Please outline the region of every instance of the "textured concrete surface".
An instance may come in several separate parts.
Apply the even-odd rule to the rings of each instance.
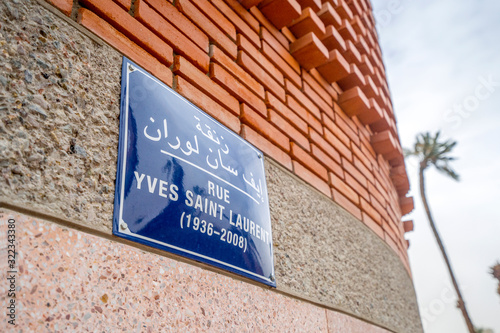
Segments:
[[[121,55],[108,46],[99,46],[67,24],[32,1],[24,0],[7,0],[0,3],[0,195],[19,205],[39,209],[108,233],[111,231],[118,134]],[[275,261],[278,286],[326,304],[341,308],[401,332],[422,332],[413,286],[398,257],[376,236],[358,221],[331,201],[281,168],[270,162],[266,163],[275,248]],[[107,265],[105,256],[102,265]]]
[[[350,214],[314,189],[275,164],[268,162],[266,169],[272,221],[276,277],[278,287],[283,286],[299,294],[308,296],[336,307],[344,308],[355,314],[394,329],[399,332],[422,332],[418,311],[418,307],[412,281],[397,255],[376,235]]]
[[[6,325],[7,332],[88,332],[280,332],[335,332],[388,333],[388,331],[353,318],[252,285],[122,244],[50,223],[6,211],[0,222],[0,230],[4,235],[7,218],[14,218],[16,226],[18,258],[16,264],[18,271],[16,282],[17,288],[16,326]],[[0,287],[2,305],[7,300],[4,282]]]
[[[34,1],[7,1],[0,2],[0,167],[1,176],[0,194],[71,219],[82,221],[100,230],[110,230],[113,201],[118,132],[121,56],[109,47],[99,46],[41,7]]]

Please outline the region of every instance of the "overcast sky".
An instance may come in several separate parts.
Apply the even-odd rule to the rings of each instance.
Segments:
[[[487,271],[500,257],[500,0],[372,0],[385,63],[402,145],[409,148],[413,145],[418,132],[441,130],[443,138],[451,138],[458,141],[454,156],[460,158],[452,164],[461,177],[461,182],[456,182],[433,170],[426,171],[427,194],[435,220],[450,258],[474,326],[493,329],[495,333],[500,333],[500,295],[496,294],[497,283]],[[460,311],[455,306],[455,295],[441,255],[428,225],[418,191],[418,170],[415,161],[406,160],[411,186],[410,194],[415,198],[415,211],[404,218],[414,220],[416,231],[406,234],[411,243],[409,254],[422,319],[427,333],[468,333]]]

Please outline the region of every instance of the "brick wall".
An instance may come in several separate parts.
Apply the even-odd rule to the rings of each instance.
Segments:
[[[340,205],[368,226],[396,252],[408,269],[407,244],[403,234],[413,228],[411,223],[402,224],[401,217],[413,210],[413,199],[405,197],[409,186],[373,17],[369,0],[266,0],[81,0],[46,0],[63,13],[97,35],[119,51],[143,67],[172,88]]]

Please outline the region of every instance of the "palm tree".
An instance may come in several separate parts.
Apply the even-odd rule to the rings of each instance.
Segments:
[[[449,162],[454,160],[455,158],[448,156],[449,154],[456,145],[456,141],[449,140],[444,142],[439,142],[439,137],[440,133],[439,131],[433,136],[428,132],[417,135],[415,144],[413,150],[405,149],[405,156],[416,156],[419,160],[419,170],[420,192],[421,198],[431,227],[446,264],[449,273],[458,298],[457,306],[461,311],[465,320],[470,333],[475,333],[475,329],[469,316],[467,310],[457,283],[449,260],[442,241],[438,232],[430,211],[425,192],[425,185],[424,172],[429,166],[433,166],[439,171],[455,180],[459,181],[459,175],[449,166]]]
[[[499,281],[497,291],[500,296],[500,262],[497,262],[495,265],[490,268],[491,269],[490,274]]]

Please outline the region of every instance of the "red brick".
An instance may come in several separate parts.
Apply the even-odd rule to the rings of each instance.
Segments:
[[[180,56],[176,56],[173,71],[177,74],[181,75],[192,84],[199,89],[211,97],[217,102],[224,106],[234,114],[239,116],[239,102],[224,89],[216,83],[212,81],[209,77],[199,70],[187,60]]]
[[[379,86],[380,86],[384,83],[388,84],[387,83],[380,73],[380,69],[376,68],[367,56],[365,56],[366,58],[366,60],[370,61],[371,66],[372,65],[374,73],[373,77],[373,81]]]
[[[393,156],[393,154],[397,151],[398,145],[397,139],[395,138],[389,130],[377,133],[372,136],[371,141],[372,146],[377,153],[383,155],[385,159],[389,156]]]
[[[238,33],[237,40],[238,48],[244,51],[256,62],[270,75],[282,86],[284,86],[284,79],[283,75],[280,70],[269,61],[264,54],[263,54],[248,41],[245,37]]]
[[[257,32],[253,30],[251,26],[246,22],[236,13],[222,0],[209,0],[232,24],[236,29],[236,30],[244,35],[256,46],[260,47],[260,38]]]
[[[311,87],[308,83],[304,82],[303,83],[303,90],[306,96],[318,107],[325,113],[332,117],[334,116],[333,107],[327,104]]]
[[[331,5],[330,3],[327,2],[323,3],[322,7],[317,13],[317,14],[322,21],[324,23],[325,27],[332,26],[336,29],[338,29],[342,24],[342,19]]]
[[[368,98],[377,98],[379,95],[379,90],[378,88],[373,81],[371,77],[367,75],[368,76],[364,76],[365,78],[366,85],[363,88],[363,90]]]
[[[321,119],[321,113],[318,107],[300,90],[288,80],[285,80],[285,84],[287,92],[292,96],[303,106],[318,119]]]
[[[218,27],[202,12],[192,3],[188,0],[176,0],[176,6],[179,10],[199,27],[203,31],[209,36],[212,41],[223,49],[231,58],[236,59],[237,55],[237,47],[235,43]],[[236,34],[234,34],[234,39],[236,39]],[[214,7],[213,11],[217,11]]]
[[[206,53],[208,53],[209,47],[209,40],[207,36],[195,25],[181,13],[171,4],[165,1],[161,0],[146,0],[147,3],[169,22],[183,33],[185,36],[191,40]]]
[[[369,125],[381,120],[383,116],[383,112],[382,111],[375,100],[372,98],[369,99],[370,108],[358,114],[357,117],[362,124],[365,125]]]
[[[366,200],[370,200],[369,194],[367,190],[352,176],[348,173],[344,171],[344,176],[346,183],[358,193],[358,195]]]
[[[334,109],[336,117],[336,121],[340,127],[341,126],[343,129],[343,126],[347,126],[351,128],[351,130],[355,132],[356,133],[358,133],[359,129],[357,125],[354,123],[353,119],[348,116],[341,108],[338,103],[334,103]],[[343,120],[343,124],[339,121]]]
[[[334,100],[337,100],[338,99],[338,95],[342,93],[342,89],[340,88],[336,82],[332,82],[331,85],[332,87],[335,91],[337,95],[337,98],[334,97]]]
[[[400,166],[391,168],[390,177],[397,191],[400,196],[404,196],[409,190],[410,186],[405,167],[406,166],[402,165]]]
[[[414,208],[414,204],[413,197],[401,197],[400,199],[399,197],[399,202],[401,210],[401,213],[403,216],[409,214]]]
[[[301,105],[298,102],[295,98],[287,94],[287,104],[289,108],[305,121],[312,127],[319,132],[322,132],[322,126],[320,121],[305,108]]]
[[[322,112],[321,116],[321,120],[323,124],[323,126],[332,131],[332,128],[335,128],[335,125],[333,120],[334,116],[332,117],[323,112]]]
[[[143,49],[134,43],[114,28],[108,23],[100,18],[92,12],[81,7],[78,12],[78,22],[97,35],[113,47],[121,52],[146,70],[151,73],[169,86],[172,86],[172,74],[171,70]]]
[[[273,95],[266,91],[266,105],[271,108],[275,110],[290,123],[296,128],[303,133],[306,134],[308,133],[308,124],[295,113]]]
[[[334,121],[324,114],[323,115],[323,123],[325,127],[342,141],[346,146],[350,147],[350,143],[351,141],[348,135],[341,130],[335,123]]]
[[[387,206],[387,213],[389,214],[390,218],[390,220],[395,221],[400,221],[400,220],[402,216],[399,206],[398,201],[393,199],[390,199]]]
[[[158,59],[169,67],[173,61],[173,49],[166,43],[131,16],[119,6],[113,2],[104,0],[82,0],[83,4],[101,17],[106,20],[118,30]]]
[[[215,7],[207,0],[188,0],[191,2],[213,22],[225,35],[229,37],[234,41],[236,41],[236,30],[234,25]]]
[[[387,202],[389,202],[390,199],[387,192],[387,187],[384,182],[381,176],[380,175],[379,171],[374,171],[374,173],[376,180],[375,185],[377,189]]]
[[[327,182],[322,179],[312,172],[307,169],[298,162],[294,160],[292,160],[294,172],[298,176],[318,190],[327,196],[331,198],[331,193],[330,188]]]
[[[220,65],[229,72],[243,84],[252,91],[260,97],[263,98],[265,97],[264,87],[261,85],[250,75],[251,71],[246,71],[242,68],[230,58],[220,49],[215,45],[210,45],[210,58],[216,63]]]
[[[307,152],[305,151],[296,144],[292,142],[291,145],[291,155],[293,159],[299,162],[308,169],[314,173],[325,181],[328,181],[328,173],[327,169],[323,166],[316,160]]]
[[[337,82],[340,88],[345,91],[353,88],[365,86],[366,82],[364,77],[359,70],[355,64],[351,64],[350,66],[350,70],[349,75],[345,77]]]
[[[374,185],[370,183],[368,183],[368,190],[371,196],[377,200],[382,206],[383,207],[387,207],[387,203],[388,197],[386,193],[382,194],[381,190],[382,190],[380,183],[377,179]]]
[[[261,113],[262,115],[267,116],[267,109],[263,99],[260,98],[241,83],[235,79],[232,75],[225,70],[219,65],[211,62],[210,67],[210,78],[222,86],[231,94],[237,99],[241,102],[247,103],[255,110]]]
[[[231,7],[233,11],[239,15],[257,34],[259,31],[260,27],[259,23],[255,18],[250,12],[248,12],[247,8],[243,7],[241,3],[236,0],[224,0],[227,5]],[[212,0],[213,4],[217,6],[217,2],[216,2]],[[225,10],[220,10],[225,13]]]
[[[310,69],[309,73],[325,90],[334,100],[338,100],[338,95],[337,91],[333,88],[331,84],[327,82],[323,76],[316,70],[318,69]]]
[[[283,27],[281,30],[282,33],[285,37],[290,43],[294,42],[296,39],[296,38],[292,33],[287,27]]]
[[[294,71],[300,75],[301,72],[299,64],[290,53],[288,48],[283,47],[273,35],[266,29],[262,27],[261,32],[261,39],[262,39],[271,46],[274,50]]]
[[[374,162],[376,165],[376,161],[372,158],[370,158],[363,153],[362,150],[355,145],[352,146],[352,151],[354,155],[354,157],[364,165],[364,168],[368,169],[371,173],[372,172]]]
[[[309,151],[310,147],[308,138],[301,133],[275,111],[270,109],[269,111],[269,121],[279,129],[286,135],[294,142],[295,142],[303,148]]]
[[[402,250],[404,249],[402,240],[404,239],[404,229],[402,233],[402,231],[400,227],[402,222],[398,221],[389,221],[387,222],[383,221],[390,227],[388,228],[387,228],[389,232],[398,243],[399,241],[400,247]]]
[[[288,26],[288,28],[293,34],[297,39],[311,32],[318,36],[323,36],[325,33],[325,25],[312,9],[308,7],[302,10],[302,14],[296,19],[291,22]]]
[[[240,118],[243,123],[248,125],[260,134],[285,151],[290,151],[290,143],[289,138],[272,125],[264,118],[259,114],[251,109],[249,106],[242,102],[241,107],[241,114]]]
[[[311,129],[310,131],[310,135],[311,141],[312,141],[328,155],[339,164],[341,161],[340,155],[338,151],[329,143],[315,131]],[[313,148],[313,154],[317,156],[321,156],[320,152],[315,152]]]
[[[368,21],[369,19],[370,23],[368,26],[369,28],[373,28],[375,27],[376,23],[375,16],[374,18],[370,5],[369,8],[371,10],[365,10],[365,13],[361,16],[364,16]],[[375,32],[376,34],[376,31],[377,30],[373,29]]]
[[[337,12],[343,19],[352,20],[353,16],[354,16],[351,10],[344,0],[339,0],[339,5],[335,8]]]
[[[261,0],[241,0],[241,3],[244,8],[248,9],[254,7],[258,5],[263,1]]]
[[[376,200],[374,196],[370,193],[370,202],[374,209],[380,214],[382,218],[388,220],[389,218],[389,216],[386,209],[385,208],[378,200]]]
[[[174,86],[178,92],[207,113],[236,133],[240,133],[240,120],[221,105],[213,100],[213,99],[195,87],[182,77],[177,75],[174,81],[175,82]]]
[[[358,129],[359,134],[359,138],[372,138],[370,137],[374,134],[373,133],[369,128],[368,126],[363,125],[356,115],[356,117],[351,118],[353,123],[355,124]],[[369,142],[369,140],[366,141]]]
[[[382,55],[381,49],[379,44],[376,44],[373,49],[375,52],[378,58],[382,64],[383,66]]]
[[[322,75],[325,80],[330,83],[338,81],[344,79],[350,75],[350,67],[348,63],[341,54],[336,50],[334,50],[329,52],[329,60],[325,63],[321,65],[316,68],[318,72]]]
[[[364,25],[358,16],[355,16],[350,22],[351,25],[354,30],[358,35],[365,36],[367,35],[367,31]]]
[[[124,9],[127,11],[129,11],[131,7],[132,0],[112,0],[119,5]]]
[[[252,7],[251,9],[250,7],[250,12],[259,22],[266,29],[270,32],[279,43],[288,50],[289,48],[289,42],[285,36],[269,21],[257,7]],[[260,32],[260,27],[259,30]]]
[[[345,52],[347,47],[345,42],[341,35],[338,32],[333,26],[327,26],[325,30],[325,34],[321,36],[319,36],[321,40],[321,41],[329,51],[337,50],[340,52]]]
[[[370,47],[374,47],[375,43],[377,43],[374,38],[371,32],[369,31],[367,31],[367,35],[366,33],[365,37]]]
[[[252,74],[264,87],[278,97],[281,101],[286,102],[286,96],[284,88],[277,82],[257,63],[244,51],[238,51],[238,62],[247,72]]]
[[[358,168],[351,163],[345,159],[342,159],[342,164],[344,168],[344,170],[353,176],[363,187],[367,188],[368,184],[367,182],[367,178],[370,177],[370,179],[373,179],[373,176],[371,172],[369,172],[366,174],[362,173]]]
[[[390,228],[384,228],[385,233],[386,237],[386,241],[390,240],[395,245],[391,245],[396,252],[400,252],[400,248],[399,248],[398,244],[400,240],[397,234],[396,235],[393,229],[389,227]]]
[[[338,191],[334,189],[332,189],[333,198],[335,202],[345,209],[346,211],[350,213],[356,218],[359,220],[362,220],[362,213],[360,209],[348,199]]]
[[[367,227],[369,228],[382,239],[384,239],[384,232],[382,226],[380,225],[375,221],[368,215],[364,212],[362,214],[362,220]]]
[[[263,53],[276,67],[280,69],[284,76],[291,80],[295,84],[300,87],[301,85],[301,78],[289,64],[278,55],[275,50],[264,41],[263,41],[262,45],[262,49]]]
[[[346,91],[339,97],[339,104],[342,109],[347,116],[352,117],[361,114],[369,110],[370,106],[369,101],[359,87],[356,86]]]
[[[376,133],[378,132],[382,132],[388,130],[390,130],[391,117],[390,116],[386,110],[382,110],[383,116],[383,118],[369,125],[372,131]]]
[[[323,44],[313,32],[309,32],[309,33],[301,37],[291,44],[290,45],[290,52],[292,56],[296,59],[305,70],[309,70],[318,66],[328,61],[329,57],[328,51]]]
[[[315,12],[320,10],[321,6],[321,0],[297,0],[301,7],[304,8],[310,7],[311,9],[315,11]]]
[[[382,223],[381,215],[373,208],[371,204],[367,202],[364,198],[360,198],[361,205],[361,209],[367,214],[376,222],[379,224],[383,224]]]
[[[358,128],[355,126],[351,126],[352,122],[350,118],[345,117],[345,115],[341,115],[337,113],[336,112],[335,123],[349,138],[350,138],[354,145],[358,146],[360,145],[360,141],[358,132]]]
[[[356,42],[354,43],[361,56],[369,54],[371,50],[366,41],[361,35],[357,35]],[[358,63],[359,66],[362,63]],[[360,59],[361,61],[363,60],[361,59]]]
[[[341,178],[337,177],[334,173],[330,173],[330,182],[333,187],[347,198],[356,205],[359,205],[360,201],[359,200],[359,195],[348,185]]]
[[[405,232],[410,232],[414,230],[414,225],[413,220],[409,220],[407,221],[403,221],[404,232],[407,233]]]
[[[373,77],[374,81],[376,81],[377,85],[381,87],[383,91],[383,96],[384,94],[387,98],[388,97],[390,96],[390,92],[386,80],[384,79],[380,76],[380,72],[379,70],[374,68],[375,74]]]
[[[352,41],[344,39],[346,43],[346,50],[342,52],[342,54],[347,61],[352,64],[356,65],[360,65],[362,61],[361,55]]]
[[[369,136],[368,138],[364,136],[364,132],[360,132],[360,138],[361,142],[360,147],[363,153],[363,154],[372,160],[374,160],[374,164],[376,164],[376,159],[377,155],[371,146],[370,140]]]
[[[373,66],[370,61],[366,55],[362,55],[361,58],[361,63],[358,67],[361,72],[363,75],[367,75],[373,78],[375,75],[375,70]]]
[[[339,5],[339,1],[341,0],[326,0],[326,2],[327,2],[334,8],[338,7]]]
[[[66,15],[69,16],[71,15],[73,6],[73,0],[45,0],[56,7],[62,12]]]
[[[298,18],[301,14],[301,7],[299,3],[295,0],[273,0],[269,2],[266,1],[266,6],[260,6],[260,10],[271,23],[278,29],[280,29],[290,24],[293,20]]]
[[[354,157],[354,165],[366,178],[370,183],[374,184],[375,180],[373,175],[371,171],[355,156]]]
[[[338,31],[342,37],[346,42],[349,41],[353,42],[355,44],[357,41],[357,35],[348,20],[344,19],[340,28],[338,28]]]
[[[399,145],[397,155],[396,153],[395,157],[389,159],[389,163],[391,167],[394,167],[404,165],[404,157],[402,148]]]
[[[317,81],[309,72],[303,71],[302,74],[304,88],[304,92],[315,102],[315,98],[311,96],[315,96],[309,91],[310,89],[322,99],[322,103],[326,103],[333,112],[333,104],[332,97],[328,91],[324,86]],[[324,84],[328,85],[328,83],[323,80]]]
[[[311,149],[312,155],[330,171],[332,172],[340,178],[343,179],[344,177],[344,173],[342,168],[341,165],[334,160],[328,155],[320,148],[314,144],[311,144]],[[337,155],[338,160],[340,160],[340,154],[339,156],[337,152],[338,157]]]
[[[144,2],[143,0],[138,0],[135,4],[134,15],[137,19],[173,47],[176,52],[188,59],[203,71],[208,72],[209,60],[210,62],[208,55],[161,16]]]
[[[241,130],[241,136],[269,156],[275,160],[288,169],[292,171],[292,164],[290,156],[279,148],[270,142],[262,136],[248,126],[242,123]]]
[[[352,153],[349,147],[351,147],[346,145],[339,139],[339,138],[327,129],[323,129],[325,134],[324,136],[327,141],[343,156],[349,160],[352,160]]]

